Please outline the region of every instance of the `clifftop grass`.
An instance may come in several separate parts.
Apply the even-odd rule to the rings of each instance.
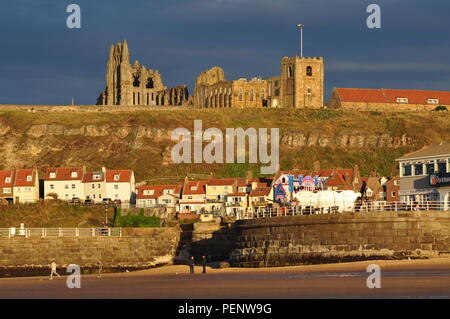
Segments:
[[[197,164],[161,165],[171,142],[146,139],[136,142],[133,136],[120,139],[107,136],[101,137],[79,136],[53,136],[33,139],[24,134],[34,124],[60,124],[68,128],[75,128],[88,125],[100,126],[105,124],[111,127],[140,126],[170,130],[180,127],[193,129],[194,120],[203,120],[203,129],[216,127],[222,130],[229,127],[280,128],[282,133],[287,131],[324,134],[330,136],[345,134],[379,135],[385,133],[393,137],[400,137],[404,135],[412,139],[414,145],[400,148],[369,148],[365,149],[328,147],[300,147],[289,149],[281,145],[280,163],[281,169],[301,168],[311,169],[315,160],[320,160],[322,168],[359,166],[363,174],[369,174],[373,169],[384,175],[396,175],[397,165],[395,159],[408,152],[428,144],[446,141],[450,141],[450,117],[448,112],[367,112],[332,110],[260,109],[218,109],[166,108],[159,109],[155,107],[144,111],[116,112],[48,112],[0,111],[0,125],[11,127],[15,136],[21,137],[9,142],[14,144],[3,147],[4,161],[0,160],[0,166],[6,168],[13,165],[7,163],[23,166],[37,165],[41,167],[67,165],[85,165],[90,169],[97,169],[104,165],[110,168],[131,168],[135,170],[137,180],[152,183],[165,183],[181,181],[189,173],[198,178],[206,178],[211,171],[219,177],[236,176],[245,176],[246,169],[252,169],[255,175],[259,175],[259,165],[249,164]],[[16,161],[8,161],[8,156],[17,156]],[[31,155],[27,152],[36,146],[35,154]],[[4,144],[9,141],[5,135]]]

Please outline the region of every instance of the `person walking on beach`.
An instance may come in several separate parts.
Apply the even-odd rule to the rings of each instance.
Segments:
[[[191,256],[189,260],[190,274],[193,275],[194,273],[194,256]]]
[[[100,259],[98,262],[99,271],[98,274],[98,278],[101,278],[102,268],[102,262]]]
[[[50,265],[51,270],[50,279],[51,280],[53,279],[53,275],[57,275],[59,277],[61,276],[57,273],[56,268],[57,270],[57,265],[55,261],[56,260],[52,260],[52,263]]]
[[[207,257],[208,256],[204,255],[202,257],[202,263],[203,269],[202,273],[206,273],[206,271]]]

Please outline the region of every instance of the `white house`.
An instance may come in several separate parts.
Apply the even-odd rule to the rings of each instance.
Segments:
[[[46,199],[53,198],[64,200],[72,200],[73,198],[77,198],[81,199],[85,198],[85,192],[84,185],[82,182],[85,171],[85,167],[61,167],[57,168],[47,168],[45,173],[44,182],[44,196]]]
[[[83,179],[84,189],[85,195],[85,199],[91,200],[95,203],[102,202],[104,198],[107,198],[106,183],[106,170],[103,166],[101,171],[85,173]]]
[[[136,193],[134,172],[131,170],[106,170],[106,198],[110,198],[112,200],[119,200],[124,203],[136,204]]]

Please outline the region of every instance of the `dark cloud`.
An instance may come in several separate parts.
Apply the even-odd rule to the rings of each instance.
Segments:
[[[191,90],[196,76],[205,69],[217,65],[224,68],[228,79],[259,76],[264,77],[278,75],[280,57],[299,54],[299,36],[296,23],[304,23],[305,56],[324,56],[326,65],[326,91],[328,96],[332,87],[415,88],[448,90],[450,86],[450,44],[448,31],[450,27],[450,2],[446,0],[377,0],[382,9],[382,29],[370,31],[365,25],[367,5],[375,1],[357,0],[326,1],[322,0],[196,0],[102,1],[74,0],[69,1],[41,0],[22,0],[3,3],[0,13],[2,43],[0,65],[0,104],[68,104],[73,95],[79,104],[93,104],[103,87],[109,46],[126,38],[129,44],[132,58],[151,68],[160,70],[166,85],[188,84]],[[66,6],[71,3],[80,4],[82,11],[82,30],[70,30],[65,27]]]

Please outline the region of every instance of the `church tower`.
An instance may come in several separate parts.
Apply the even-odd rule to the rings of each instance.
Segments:
[[[281,102],[283,107],[302,108],[319,108],[323,107],[324,91],[324,63],[322,57],[317,58],[315,57],[311,58],[299,57],[298,56],[291,58],[287,57],[283,57],[281,61],[281,74],[280,78],[281,90],[280,88]]]

